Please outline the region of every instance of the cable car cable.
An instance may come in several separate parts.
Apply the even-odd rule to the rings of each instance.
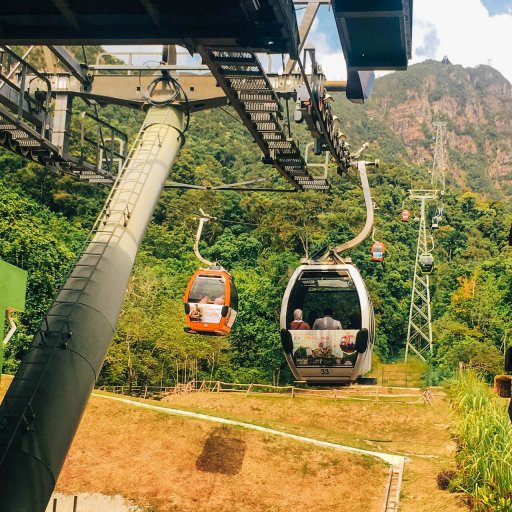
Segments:
[[[220,106],[221,107],[217,107],[221,110],[234,119],[240,124],[244,126],[243,123],[240,118],[235,116],[231,113],[224,107]]]

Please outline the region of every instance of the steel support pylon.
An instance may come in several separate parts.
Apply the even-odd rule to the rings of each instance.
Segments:
[[[445,191],[446,166],[445,161],[445,128],[447,124],[446,122],[434,122],[433,125],[436,129],[436,140],[435,144],[433,165],[431,173],[431,184],[433,188],[437,188],[441,191],[441,195],[444,195]]]
[[[101,368],[113,335],[137,251],[148,226],[172,165],[180,150],[185,123],[183,110],[178,104],[150,108],[129,156],[77,261],[53,303],[20,366],[0,406],[0,512],[44,512],[49,501],[81,417]]]
[[[430,299],[429,276],[422,273],[419,263],[420,256],[431,251],[432,248],[428,246],[426,224],[426,201],[437,197],[438,190],[411,190],[410,195],[412,199],[416,199],[421,201],[421,206],[417,244],[410,308],[405,356],[406,362],[410,351],[414,352],[420,359],[426,361],[432,352],[432,332]]]

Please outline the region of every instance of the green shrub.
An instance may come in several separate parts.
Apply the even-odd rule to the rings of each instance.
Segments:
[[[452,489],[466,492],[473,498],[474,512],[501,511],[512,511],[512,430],[504,402],[492,394],[488,386],[483,383],[474,372],[462,372],[448,390],[456,413],[454,431],[458,444],[458,452],[456,456],[459,472],[451,484]]]

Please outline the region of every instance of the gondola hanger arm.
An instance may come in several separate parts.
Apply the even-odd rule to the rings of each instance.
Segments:
[[[431,233],[430,235],[431,243],[431,247],[429,251],[431,254],[433,251],[435,246],[434,239],[433,235]]]
[[[366,221],[364,227],[358,235],[352,239],[332,249],[323,255],[320,261],[327,261],[331,260],[344,261],[340,254],[342,252],[358,245],[366,239],[371,234],[374,220],[374,207],[365,166],[374,166],[378,167],[379,163],[378,160],[373,162],[359,161],[351,164],[358,169],[364,196],[366,209]],[[367,147],[366,143],[356,154],[359,156]]]
[[[199,249],[199,244],[201,237],[204,224],[214,217],[208,216],[201,208],[200,210],[201,216],[199,220],[199,225],[197,230],[195,239],[194,244],[194,252],[196,256],[201,262],[209,267],[213,267],[214,263],[206,259],[200,254]]]

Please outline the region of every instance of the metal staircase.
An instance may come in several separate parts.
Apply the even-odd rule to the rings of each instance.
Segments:
[[[151,125],[144,124],[118,177],[110,192],[109,196],[63,286],[59,290],[57,297],[43,322],[0,407],[0,446],[5,447],[0,457],[1,466],[12,443],[26,431],[31,431],[33,421],[36,415],[44,412],[34,410],[33,403],[52,360],[58,351],[67,348],[72,334],[70,327],[70,318],[74,310],[80,303],[87,286],[110,245],[114,244],[126,227],[150,169],[149,161],[155,158],[161,143],[168,131],[174,129],[167,121],[167,110],[163,109],[161,117],[153,116]],[[161,125],[158,130],[146,130],[156,125]]]
[[[254,53],[245,51],[223,51],[203,48],[200,52],[204,62],[209,68],[243,122],[264,154],[263,162],[272,164],[284,178],[299,190],[328,190],[331,186],[327,179],[313,176],[309,170],[296,141],[286,135],[280,123],[282,119],[282,106],[267,77],[258,58]]]

